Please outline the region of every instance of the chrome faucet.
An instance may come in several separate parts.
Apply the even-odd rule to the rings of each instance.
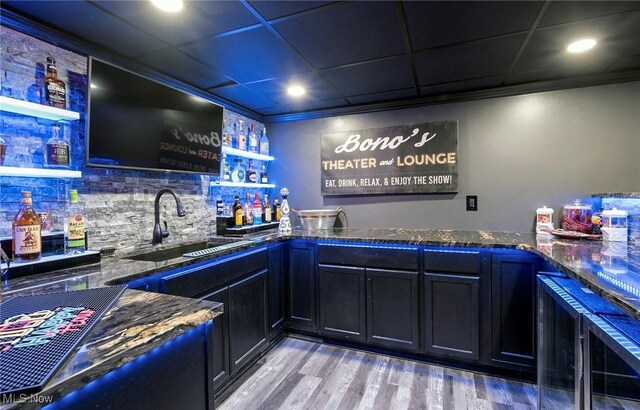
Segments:
[[[167,229],[167,225],[166,221],[162,221],[164,222],[165,229],[163,230],[160,225],[159,208],[159,202],[161,197],[164,193],[168,193],[172,195],[176,201],[177,209],[177,213],[178,217],[184,217],[187,213],[181,201],[171,189],[161,189],[156,195],[155,199],[154,208],[154,223],[152,245],[161,244],[163,239],[169,236],[169,232]]]

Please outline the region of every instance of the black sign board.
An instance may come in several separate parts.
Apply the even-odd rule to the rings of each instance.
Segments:
[[[456,193],[458,188],[457,121],[437,122],[335,133],[322,135],[321,142],[321,195],[358,195],[408,193]]]

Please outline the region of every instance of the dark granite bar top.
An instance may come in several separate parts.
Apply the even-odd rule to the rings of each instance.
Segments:
[[[612,198],[640,198],[640,192],[627,192],[623,193],[592,193],[591,196],[594,197],[598,197],[605,198],[603,197]]]
[[[222,304],[154,293],[126,290],[110,309],[103,315],[76,352],[61,368],[38,396],[44,398],[56,400],[119,367],[172,340],[188,331],[213,319],[222,313]],[[42,407],[37,401],[11,404],[4,400],[0,405],[0,409],[18,408],[25,409]],[[30,291],[24,292],[16,291],[15,295],[33,293]]]
[[[123,259],[127,252],[104,258],[100,263],[35,277],[18,278],[4,282],[2,293],[7,296],[18,290],[41,292],[43,287],[50,291],[121,284],[162,271],[190,265],[208,259],[213,260],[235,252],[289,239],[301,239],[366,243],[391,243],[430,246],[497,248],[518,249],[535,253],[560,270],[578,279],[594,291],[623,309],[630,315],[640,320],[640,244],[620,242],[605,243],[598,241],[563,239],[526,233],[475,231],[390,229],[367,228],[349,228],[323,231],[311,231],[295,230],[289,236],[279,236],[275,233],[262,233],[243,238],[253,242],[242,247],[201,258],[189,258],[179,257],[160,262],[151,262]],[[148,251],[148,244],[128,251],[143,253]]]

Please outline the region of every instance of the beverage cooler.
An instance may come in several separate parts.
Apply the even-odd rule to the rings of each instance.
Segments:
[[[640,409],[640,323],[571,278],[539,275],[538,282],[539,331],[538,336],[538,409],[556,408],[595,409],[601,408]]]

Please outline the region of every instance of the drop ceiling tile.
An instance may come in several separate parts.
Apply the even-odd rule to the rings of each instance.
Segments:
[[[207,90],[212,94],[221,97],[252,110],[254,110],[276,106],[277,104],[255,93],[243,85],[240,84],[226,87],[211,89]]]
[[[311,69],[306,62],[287,46],[280,41],[264,27],[241,32],[226,36],[209,38],[190,45],[181,47],[180,49],[198,59],[205,62],[240,83],[256,81],[300,73],[307,72]]]
[[[640,10],[640,2],[636,1],[552,1],[546,11],[539,25],[541,27],[565,23],[574,22],[580,20],[605,16],[612,14],[629,11]]]
[[[339,98],[340,96],[329,83],[322,79],[323,78],[314,72],[310,72],[296,75],[246,84],[246,86],[257,93],[266,97],[280,104],[290,104],[292,97],[287,94],[287,88],[291,85],[297,84],[303,86],[306,90],[306,97],[318,100],[334,98]]]
[[[397,100],[407,98],[416,97],[417,93],[415,88],[409,88],[405,89],[377,93],[366,94],[351,96],[346,99],[352,104],[357,104],[376,103],[380,102]]]
[[[296,102],[289,104],[283,106],[293,112],[314,110],[331,108],[342,107],[347,105],[347,101],[341,98],[336,99],[318,100],[302,99],[298,102]]]
[[[263,1],[249,1],[250,5],[255,8],[258,13],[267,20],[270,20],[314,9],[328,4],[335,3],[334,1],[272,1],[274,0],[267,1],[261,0]]]
[[[321,72],[343,95],[348,96],[360,95],[414,87],[414,83],[409,61],[407,55],[388,58],[323,70]]]
[[[536,30],[514,68],[514,72],[542,70],[560,67],[570,70],[574,68],[580,71],[585,65],[597,69],[602,66],[606,60],[612,60],[639,53],[640,47],[637,40],[640,36],[640,14],[625,14],[600,18],[582,22],[544,28]],[[566,47],[571,41],[586,37],[592,37],[598,41],[598,45],[591,51],[581,54],[571,54],[565,51]]]
[[[185,1],[183,10],[177,13],[167,13],[158,9],[148,1],[100,1],[95,4],[138,27],[172,45],[177,45],[196,40],[227,31],[260,23],[240,2],[220,1]]]
[[[324,68],[395,55],[406,52],[400,28],[395,2],[346,2],[314,12],[275,23],[273,27],[291,43],[301,54],[317,68]]]
[[[203,89],[212,87],[229,81],[229,78],[218,72],[214,69],[173,48],[166,49],[146,54],[137,60],[149,66],[154,70],[158,72]]]
[[[425,96],[430,96],[457,92],[478,90],[496,87],[500,86],[505,78],[502,74],[497,76],[493,76],[461,81],[457,81],[449,83],[430,86],[421,87],[421,94]]]
[[[403,4],[413,49],[419,50],[512,33],[526,31],[530,29],[544,2],[534,1],[452,1],[448,2],[428,1],[404,1]]]
[[[108,48],[127,57],[167,47],[165,43],[116,18],[87,2],[71,1],[3,1],[1,5],[10,7],[26,15],[42,21],[49,26],[70,34],[79,39]]]
[[[281,106],[275,106],[277,107],[272,107],[257,109],[256,110],[259,114],[264,115],[273,115],[286,114],[291,112],[287,109]],[[268,128],[268,123],[267,126]]]
[[[510,66],[526,36],[525,33],[506,37],[502,37],[483,41],[441,48],[419,52],[414,54],[416,68],[420,85],[431,85],[507,73]]]

